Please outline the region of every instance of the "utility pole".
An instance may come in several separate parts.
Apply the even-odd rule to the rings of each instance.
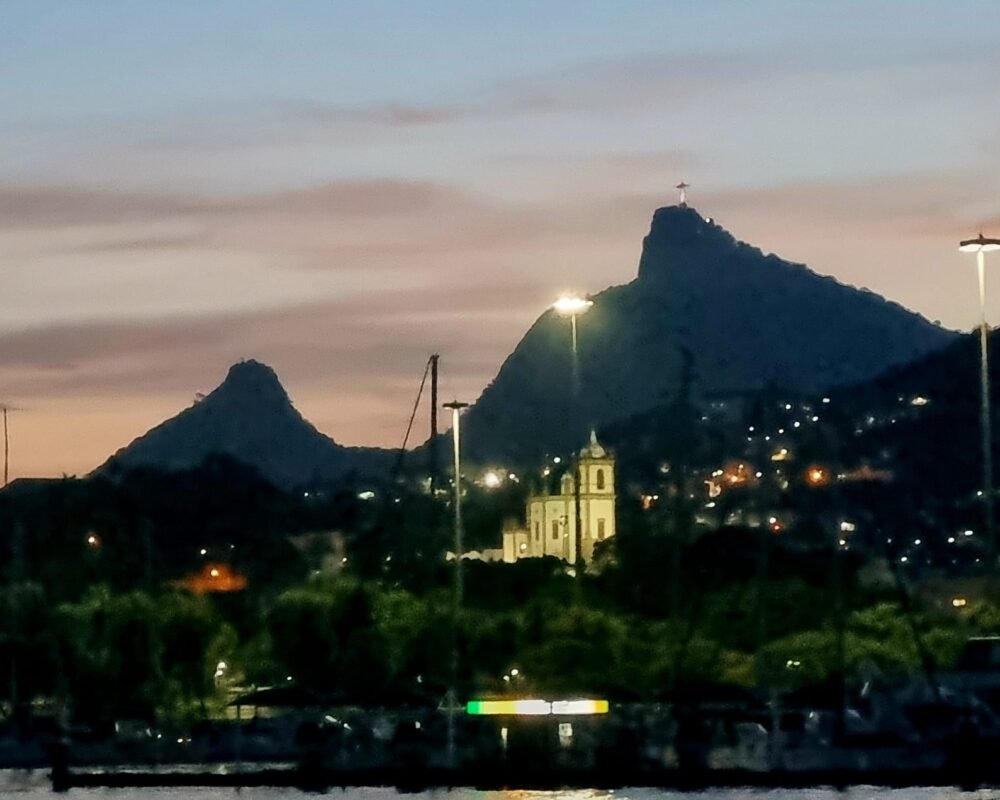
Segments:
[[[458,642],[459,616],[463,600],[463,578],[462,574],[463,534],[461,480],[460,413],[469,404],[454,400],[443,405],[452,411],[453,452],[454,460],[454,557],[455,565],[452,616],[452,633],[451,684],[448,701],[447,736],[447,756],[449,769],[457,768],[455,740],[455,720],[459,666]]]
[[[18,656],[20,647],[20,612],[18,604],[18,594],[23,577],[22,572],[23,527],[19,520],[14,523],[11,543],[12,553],[11,569],[8,584],[8,601],[9,623],[8,643],[10,650],[10,670],[9,683],[11,718],[15,732],[20,729]]]
[[[583,477],[579,441],[574,449],[573,463],[574,467],[575,562],[578,576],[581,581],[585,570],[583,559],[582,505],[581,496]],[[577,315],[573,313],[571,317],[572,343],[572,401],[573,407],[571,416],[575,434],[579,436],[582,432],[580,407],[581,403],[579,358],[577,340]]]
[[[430,492],[431,498],[435,496],[439,469],[438,452],[438,384],[439,355],[434,353],[430,356],[431,368],[431,390],[430,413],[430,436],[428,452],[429,456]]]
[[[571,410],[570,414],[572,430],[571,441],[574,448],[571,462],[574,481],[574,514],[575,518],[574,557],[573,561],[578,579],[582,580],[584,574],[581,487],[582,479],[579,440],[583,431],[581,408],[582,404],[577,332],[577,317],[587,311],[594,303],[589,299],[566,295],[560,298],[552,307],[558,314],[569,317],[571,325]],[[569,562],[569,552],[566,558]]]
[[[985,253],[1000,250],[1000,239],[984,237],[981,231],[977,238],[960,241],[959,251],[976,253],[980,318],[979,331],[980,347],[980,423],[982,462],[982,495],[984,506],[984,519],[987,544],[987,575],[992,579],[996,565],[997,546],[995,530],[991,416],[989,359],[989,328],[986,313]]]
[[[9,482],[9,441],[8,418],[8,409],[5,405],[3,408],[4,448],[4,458],[3,485],[5,488]]]

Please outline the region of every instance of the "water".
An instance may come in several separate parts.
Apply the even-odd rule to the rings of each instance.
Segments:
[[[890,789],[861,786],[842,791],[826,788],[798,790],[728,789],[685,793],[652,789],[533,791],[512,791],[492,792],[463,789],[401,794],[395,790],[377,788],[365,789],[331,790],[328,794],[335,800],[692,800],[742,800],[747,797],[757,800],[883,800],[1000,800],[1000,790],[986,789],[968,792],[955,788],[926,788]],[[29,772],[0,771],[0,797],[11,797],[17,800],[53,800],[58,797],[80,800],[298,800],[307,800],[318,795],[291,789],[252,788],[248,789],[202,789],[180,788],[158,789],[87,790],[77,789],[58,796],[50,791],[46,771]]]

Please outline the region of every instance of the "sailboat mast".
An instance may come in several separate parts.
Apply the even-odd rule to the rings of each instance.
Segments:
[[[438,380],[439,354],[430,355],[431,371],[430,423],[429,458],[430,492],[434,497],[437,482],[438,470]]]

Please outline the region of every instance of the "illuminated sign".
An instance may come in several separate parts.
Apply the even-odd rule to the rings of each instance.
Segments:
[[[579,700],[555,701],[551,704],[553,715],[583,715],[606,714],[609,710],[609,702],[606,700],[586,700]]]
[[[522,699],[518,700],[476,700],[467,702],[466,714],[480,716],[513,716],[584,715],[607,714],[609,710],[609,702],[605,700],[580,699],[549,702],[541,699]]]

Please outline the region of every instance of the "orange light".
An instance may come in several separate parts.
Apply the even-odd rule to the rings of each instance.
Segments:
[[[963,608],[967,606],[967,599],[962,596],[957,596],[952,599],[952,606],[957,609],[959,608]]]
[[[247,584],[246,578],[231,568],[227,563],[206,564],[198,573],[177,582],[181,586],[196,594],[237,592],[246,588]]]
[[[806,472],[806,480],[808,484],[815,487],[824,485],[828,483],[830,479],[829,473],[824,467],[817,465],[811,465]]]

